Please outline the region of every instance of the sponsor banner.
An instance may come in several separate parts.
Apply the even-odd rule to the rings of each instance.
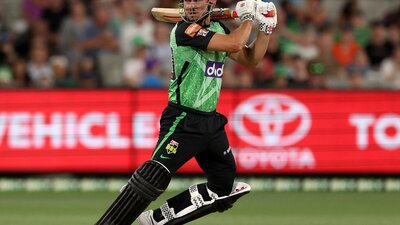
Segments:
[[[132,103],[133,94],[128,91],[69,91],[0,91],[0,171],[5,172],[123,172],[133,169],[136,152],[132,147],[131,117],[133,109]]]
[[[400,174],[400,105],[398,101],[400,94],[396,92],[328,91],[305,91],[223,90],[218,108],[229,120],[226,129],[231,146],[235,156],[239,173],[373,173]],[[163,109],[168,102],[166,90],[127,90],[59,91],[0,91],[0,172],[97,172],[101,173],[122,172],[131,172],[139,165],[150,158],[158,137],[159,121]],[[201,172],[193,159],[183,167],[179,172],[192,173]]]
[[[232,145],[235,150],[239,167],[242,171],[251,172],[290,172],[347,173],[400,173],[400,103],[398,105],[399,93],[393,92],[337,92],[331,91],[317,92],[309,91],[275,92],[246,91],[237,96],[237,104],[229,115]]]

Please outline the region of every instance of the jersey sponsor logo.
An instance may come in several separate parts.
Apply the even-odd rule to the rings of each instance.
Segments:
[[[193,23],[187,27],[185,31],[185,35],[186,34],[191,37],[193,38],[202,27],[199,25],[195,23]]]
[[[208,30],[203,28],[204,29],[201,29],[198,31],[196,36],[204,36],[204,37],[210,32]]]
[[[208,61],[206,65],[205,74],[206,77],[222,78],[223,76],[223,72],[224,64],[225,63],[221,62]]]
[[[176,154],[179,144],[179,143],[173,140],[171,140],[169,144],[166,147],[167,153],[170,154]]]

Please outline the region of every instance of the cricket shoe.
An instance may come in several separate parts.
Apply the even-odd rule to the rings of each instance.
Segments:
[[[137,221],[139,224],[140,225],[158,225],[158,223],[154,220],[153,215],[153,210],[149,210],[147,211],[146,211],[142,213],[141,214],[137,219]]]

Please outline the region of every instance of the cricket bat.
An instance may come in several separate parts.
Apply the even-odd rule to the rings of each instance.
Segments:
[[[174,23],[178,22],[182,20],[181,15],[178,8],[152,8],[151,12],[154,18],[159,21],[163,22]],[[238,18],[237,12],[236,11],[229,8],[214,8],[212,16],[211,14],[211,19],[216,20],[228,20]],[[266,15],[264,16],[270,17],[268,16],[273,17],[275,12],[271,11]]]

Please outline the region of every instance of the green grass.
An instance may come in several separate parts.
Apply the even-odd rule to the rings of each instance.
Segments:
[[[224,213],[215,213],[190,224],[197,225],[325,225],[398,225],[400,220],[400,193],[320,193],[286,192],[281,193],[271,192],[253,192],[238,201],[232,209]],[[118,193],[102,192],[64,192],[60,193],[48,192],[2,192],[0,196],[0,224],[9,225],[90,225],[94,224]],[[167,192],[157,201],[150,206],[155,208],[174,193]]]

